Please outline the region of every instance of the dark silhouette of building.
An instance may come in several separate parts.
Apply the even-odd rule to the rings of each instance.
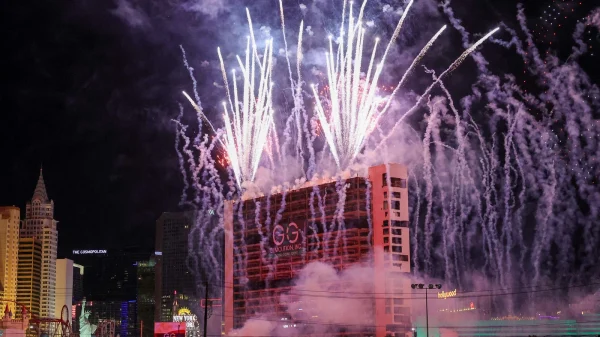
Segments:
[[[84,267],[83,279],[82,284],[85,284],[85,288],[82,288],[83,294],[88,300],[97,301],[127,301],[136,299],[137,293],[137,284],[136,275],[137,271],[136,262],[148,259],[149,254],[140,250],[138,247],[128,247],[123,249],[115,250],[108,249],[104,250],[75,250],[70,258],[75,261],[80,265]]]
[[[154,317],[156,322],[169,322],[173,320],[173,304],[176,293],[185,295],[191,302],[196,301],[196,288],[194,275],[188,270],[186,261],[188,256],[188,236],[195,221],[195,212],[165,212],[156,220],[156,231],[155,256],[156,260],[155,273],[155,313]]]
[[[155,302],[154,296],[155,284],[155,270],[156,262],[153,256],[150,260],[137,262],[137,326],[138,332],[141,328],[141,337],[151,337],[153,334]]]
[[[84,295],[83,281],[84,273],[84,267],[79,264],[73,263],[73,304],[79,303],[83,299]]]

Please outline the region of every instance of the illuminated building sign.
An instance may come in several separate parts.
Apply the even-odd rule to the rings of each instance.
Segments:
[[[178,310],[177,314],[181,316],[190,315],[192,315],[191,310],[186,307],[183,307]]]
[[[278,224],[273,227],[271,238],[272,244],[271,252],[278,256],[287,256],[298,255],[303,251],[304,237],[304,228],[294,222],[291,222],[287,224]]]
[[[454,297],[457,295],[457,291],[455,288],[455,290],[447,292],[441,291],[443,292],[438,293],[437,295],[439,299],[445,299],[449,298]]]
[[[178,322],[176,323],[185,322],[186,328],[195,328],[197,325],[198,319],[197,321],[197,316],[193,314],[189,308],[185,307],[181,307],[177,312],[177,313],[178,314],[173,316],[173,322]]]
[[[195,328],[197,325],[198,319],[197,321],[197,316],[192,314],[193,315],[177,315],[173,316],[173,322],[177,322],[177,323],[181,322],[185,322],[186,328]]]
[[[107,250],[73,250],[73,254],[75,255],[79,255],[96,254],[107,254]]]

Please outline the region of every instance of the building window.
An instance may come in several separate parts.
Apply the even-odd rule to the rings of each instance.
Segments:
[[[388,202],[386,199],[383,203],[383,209],[386,210],[388,209]]]
[[[401,198],[401,192],[392,192],[392,197],[395,198]]]
[[[391,234],[392,233],[394,235],[402,235],[402,233],[401,229],[397,228],[392,228]]]
[[[389,252],[390,251],[389,246],[385,246],[384,248],[384,252]]]
[[[402,246],[392,246],[392,251],[394,252],[401,253],[402,251]]]
[[[397,228],[407,228],[408,226],[408,221],[401,221],[393,220],[392,223],[392,227]]]
[[[402,244],[402,238],[400,237],[392,237],[392,243],[397,244]],[[385,242],[385,239],[389,239],[388,238],[384,238],[384,240]]]
[[[406,262],[408,261],[408,257],[407,255],[403,255],[393,254],[392,257],[393,261],[399,261]]]
[[[394,201],[396,200],[392,201],[392,208],[396,210],[400,210],[400,201]]]
[[[384,237],[383,239],[384,243],[387,243],[385,244],[389,243],[389,237]]]
[[[389,180],[391,181],[391,186],[393,187],[406,188],[407,186],[407,180],[405,179],[397,178],[393,177]],[[387,184],[387,181],[383,183],[386,184]],[[388,186],[387,185],[383,185],[386,186]]]
[[[388,220],[384,220],[383,223],[383,227],[389,227],[389,221]]]
[[[394,323],[402,323],[407,322],[407,318],[406,320],[405,316],[398,315],[394,315]]]
[[[389,228],[385,228],[384,230],[383,228],[383,234],[385,235],[389,235]]]

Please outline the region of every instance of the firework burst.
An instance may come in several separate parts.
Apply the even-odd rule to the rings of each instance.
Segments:
[[[361,150],[366,140],[379,116],[384,110],[386,98],[379,95],[378,84],[388,53],[399,34],[413,1],[410,1],[398,23],[393,35],[378,62],[376,58],[379,39],[375,39],[370,58],[365,75],[362,61],[366,34],[366,29],[363,25],[364,10],[368,1],[364,0],[355,18],[353,4],[344,1],[343,12],[343,19],[340,29],[339,43],[336,53],[333,47],[333,36],[329,36],[329,52],[325,54],[328,83],[328,96],[329,106],[325,106],[320,96],[316,85],[311,86],[316,99],[315,109],[332,155],[339,169],[345,169]],[[347,26],[345,23],[347,6]],[[429,48],[429,43],[424,49]],[[435,38],[441,33],[442,29]]]
[[[393,97],[406,81],[407,77],[446,28],[442,27],[421,50],[390,94],[383,94],[378,83],[389,51],[399,34],[414,1],[409,2],[398,24],[379,61],[375,62],[379,38],[375,39],[365,76],[362,62],[366,30],[362,24],[364,9],[368,1],[365,0],[360,8],[358,16],[354,17],[352,1],[349,3],[347,28],[343,20],[340,29],[339,45],[335,54],[333,48],[333,36],[329,36],[329,52],[325,54],[328,80],[327,100],[331,103],[327,107],[320,97],[316,84],[311,87],[316,98],[316,112],[332,155],[340,171],[346,169],[362,149],[367,139],[381,118],[390,107]],[[425,96],[443,77],[451,72],[462,63],[471,52],[498,30],[496,28],[464,52],[427,90],[421,97]],[[344,20],[346,13],[346,0],[343,11]],[[406,115],[420,105],[421,100]]]
[[[247,40],[244,60],[237,56],[241,77],[241,88],[238,88],[238,81],[235,68],[231,71],[232,89],[229,83],[227,73],[221,52],[218,47],[218,53],[227,99],[223,104],[223,117],[225,132],[222,144],[227,152],[227,161],[233,170],[237,184],[241,188],[243,182],[253,181],[269,136],[269,130],[273,121],[272,93],[273,45],[273,39],[267,40],[261,58],[253,31],[251,16],[246,8],[250,36]],[[192,105],[197,106],[186,93],[186,96]]]

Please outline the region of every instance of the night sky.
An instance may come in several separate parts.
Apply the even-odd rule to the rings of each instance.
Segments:
[[[17,205],[24,212],[25,202],[31,198],[42,165],[48,193],[56,206],[55,218],[59,221],[59,257],[66,256],[71,249],[110,249],[133,245],[146,252],[153,251],[155,221],[161,212],[177,210],[182,184],[174,148],[174,126],[171,121],[178,113],[179,92],[192,86],[181,60],[180,44],[185,46],[194,67],[201,70],[203,60],[216,60],[214,25],[225,25],[232,20],[231,9],[243,10],[241,6],[227,6],[226,1],[213,0],[195,4],[189,1],[152,2],[136,1],[136,7],[124,1],[17,1],[3,2],[0,9],[3,51],[0,59],[1,75],[0,106],[2,113],[0,133],[0,178],[0,205]],[[454,4],[465,2],[464,11],[456,11],[460,17],[488,17],[486,23],[470,22],[471,26],[483,31],[489,30],[489,23],[503,21],[514,26],[515,1],[491,1],[479,2],[454,0]],[[543,26],[541,4],[539,8],[528,8],[533,23],[548,32],[555,27]],[[548,39],[540,32],[541,43],[560,43],[559,38]],[[297,1],[284,2],[291,7],[299,6]],[[212,81],[199,76],[200,84]],[[554,1],[539,1],[546,6]]]

